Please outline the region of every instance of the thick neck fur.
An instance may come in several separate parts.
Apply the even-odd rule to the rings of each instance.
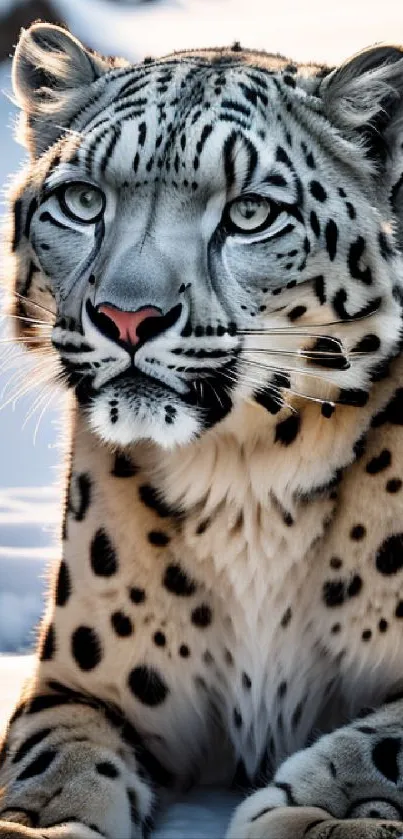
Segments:
[[[249,584],[254,588],[254,598],[261,599],[269,582],[282,583],[284,575],[307,555],[312,544],[322,537],[337,505],[337,485],[342,470],[356,459],[359,442],[367,430],[374,412],[386,401],[391,385],[377,385],[364,408],[337,406],[331,418],[324,417],[318,404],[301,401],[273,416],[254,403],[240,405],[226,420],[191,444],[166,451],[152,443],[139,443],[124,451],[136,469],[136,484],[151,486],[165,510],[162,525],[174,523],[176,537],[185,553],[187,567],[207,582],[210,588],[219,577],[221,595],[241,598]],[[132,521],[134,530],[147,528],[147,518],[134,520],[130,510],[134,500],[126,483],[117,490],[115,483],[104,488],[105,470],[111,473],[114,455],[88,428],[83,418],[76,414],[73,471],[78,472],[88,469],[107,506],[101,517],[117,516],[122,522],[121,534],[127,534],[128,522]],[[268,576],[262,589],[262,576]],[[279,549],[284,559],[279,563]],[[145,518],[150,513],[143,507]],[[118,491],[116,510],[114,499]]]
[[[113,451],[91,432],[84,416],[78,411],[73,421],[72,464],[64,536],[63,557],[72,580],[71,608],[61,609],[50,603],[47,622],[54,621],[58,649],[57,680],[117,704],[140,728],[158,736],[169,726],[173,737],[184,740],[180,761],[185,774],[202,744],[211,743],[206,750],[213,755],[216,732],[204,703],[219,701],[220,716],[232,721],[234,707],[240,707],[246,723],[241,730],[229,722],[230,736],[236,754],[243,756],[251,777],[256,770],[269,726],[277,716],[277,689],[283,679],[293,678],[287,709],[290,718],[302,691],[314,691],[315,697],[297,730],[288,725],[272,732],[276,740],[276,760],[304,744],[325,705],[327,683],[331,684],[337,672],[341,690],[344,684],[337,657],[338,644],[323,660],[321,640],[334,616],[320,599],[329,571],[325,553],[342,551],[346,536],[338,523],[347,505],[352,516],[358,497],[354,463],[372,419],[393,396],[401,378],[401,361],[394,362],[391,377],[375,386],[365,408],[337,406],[331,418],[322,417],[319,405],[300,403],[295,425],[283,426],[295,414],[286,408],[274,417],[259,407],[243,405],[222,424],[187,447],[168,452],[152,444],[140,443],[122,452]],[[140,717],[127,690],[127,672],[140,661],[160,668],[175,699],[159,714],[142,706]],[[102,664],[85,675],[71,668],[69,638],[78,624],[93,625],[105,645]],[[367,692],[363,698],[355,688],[355,655],[345,662],[347,691],[344,700],[356,710],[373,699],[372,664],[368,671]],[[134,636],[118,643],[111,637],[110,615],[123,609],[134,619]],[[369,448],[376,457],[382,445],[377,427],[368,429]],[[353,580],[360,569],[345,553],[344,575]],[[158,756],[170,765],[172,758],[171,742],[158,746]],[[141,607],[130,603],[129,592],[146,592]],[[155,631],[167,635],[163,654],[153,640]],[[392,681],[395,662],[385,661],[385,679]],[[109,574],[109,543],[113,546],[116,567]],[[221,775],[219,766],[208,779],[228,777],[228,762]],[[254,686],[250,694],[242,687],[243,672]],[[173,657],[173,671],[163,665],[168,654]],[[180,658],[183,644],[191,657]],[[217,662],[209,669],[206,654]],[[190,616],[196,608],[198,625]],[[338,494],[339,469],[343,475]]]

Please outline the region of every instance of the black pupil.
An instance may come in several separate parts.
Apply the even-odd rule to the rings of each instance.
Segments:
[[[90,191],[86,190],[86,191],[82,192],[80,196],[80,201],[84,208],[91,208],[94,202],[94,193]]]

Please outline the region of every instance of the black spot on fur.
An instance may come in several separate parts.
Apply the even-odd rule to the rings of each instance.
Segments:
[[[356,211],[354,207],[351,202],[347,201],[346,204],[346,208],[350,219],[353,220],[356,218]]]
[[[252,683],[250,678],[246,672],[242,672],[242,685],[245,690],[250,690],[251,688]]]
[[[318,181],[314,180],[310,184],[310,191],[312,196],[318,201],[322,203],[326,202],[327,196],[326,191]]]
[[[372,423],[372,427],[378,427],[387,422],[396,425],[403,425],[403,388],[398,388],[393,397],[386,407],[373,418]]]
[[[111,474],[119,478],[126,478],[133,477],[137,472],[137,468],[133,463],[126,455],[122,454],[116,454],[114,461],[114,465]]]
[[[163,500],[155,488],[148,484],[144,484],[139,487],[139,496],[144,505],[153,510],[159,517],[164,518],[175,515],[175,513]]]
[[[292,616],[292,611],[290,607],[288,607],[284,613],[280,621],[282,628],[286,628],[289,624],[291,620]]]
[[[17,199],[14,204],[14,227],[12,245],[12,251],[15,252],[19,245],[21,240],[22,228],[22,203],[21,199]]]
[[[152,531],[148,533],[148,540],[153,546],[158,547],[163,547],[169,544],[171,538],[167,534],[161,531]]]
[[[333,414],[335,409],[335,407],[333,404],[328,402],[324,402],[321,406],[321,412],[322,416],[326,418],[330,418]]]
[[[108,761],[104,761],[102,762],[96,763],[95,768],[98,773],[108,778],[112,779],[116,779],[120,774],[117,768],[112,762]]]
[[[351,580],[350,582],[340,579],[324,582],[322,593],[325,605],[330,608],[341,606],[348,599],[358,595],[362,588],[362,579],[357,573]]]
[[[72,654],[75,661],[79,668],[86,672],[93,670],[99,665],[102,657],[100,640],[95,630],[87,626],[79,626],[73,633],[71,643]]]
[[[79,496],[79,502],[77,507],[74,507],[70,496],[69,499],[69,509],[72,513],[76,521],[80,522],[84,520],[90,504],[91,498],[91,482],[90,478],[87,474],[83,473],[76,476],[75,480],[77,489]]]
[[[212,611],[210,607],[206,604],[201,604],[192,611],[191,616],[191,622],[199,628],[206,628],[211,624],[212,620]]]
[[[282,406],[279,401],[278,396],[276,396],[273,390],[270,386],[259,390],[254,393],[254,398],[255,402],[265,408],[270,414],[277,414],[281,410]]]
[[[402,743],[400,738],[388,737],[382,740],[375,745],[372,751],[372,760],[377,770],[392,783],[397,784],[399,777],[399,773],[398,758]]]
[[[90,554],[91,566],[94,573],[98,576],[105,577],[109,577],[115,574],[118,569],[118,562],[116,552],[106,531],[101,527],[96,533],[91,543]]]
[[[338,402],[341,404],[347,405],[355,407],[363,407],[367,404],[368,400],[368,393],[361,389],[355,388],[357,389],[351,388],[349,389],[345,388],[339,390]]]
[[[368,266],[362,269],[358,266],[365,250],[365,239],[361,236],[359,236],[356,241],[351,244],[350,247],[348,257],[348,266],[351,276],[367,285],[372,284],[372,274],[371,270]]]
[[[389,493],[394,494],[398,492],[399,492],[402,487],[402,480],[398,478],[394,478],[389,480],[388,480],[386,484],[386,491]]]
[[[208,518],[201,520],[196,529],[196,535],[201,535],[205,533],[209,526],[211,522],[212,521]]]
[[[342,567],[343,563],[341,558],[337,556],[332,556],[329,562],[330,567],[334,570],[338,570]]]
[[[333,219],[329,219],[326,225],[325,234],[326,246],[330,260],[334,261],[336,254],[337,250],[338,230],[336,223]]]
[[[163,580],[163,584],[168,591],[178,596],[191,596],[196,592],[197,588],[196,584],[178,564],[171,564],[166,568]]]
[[[367,439],[365,432],[353,445],[353,452],[357,461],[365,455]]]
[[[147,134],[147,126],[145,122],[142,122],[139,126],[138,142],[141,147],[143,147],[144,146]]]
[[[354,597],[358,595],[362,588],[363,583],[361,578],[357,573],[352,579],[347,588],[347,593],[348,597]]]
[[[242,716],[239,710],[240,709],[234,708],[233,714],[234,724],[237,729],[241,728],[243,723]]]
[[[392,460],[390,451],[387,449],[383,449],[379,455],[374,457],[367,463],[366,467],[366,471],[368,474],[375,475],[379,473],[387,468],[391,465],[391,460]]]
[[[17,783],[23,781],[28,780],[45,772],[53,762],[57,754],[54,750],[49,749],[44,751],[34,760],[17,776],[16,781]]]
[[[156,646],[160,647],[164,647],[166,644],[166,638],[165,634],[161,631],[156,631],[153,636],[153,640]]]
[[[65,606],[69,599],[71,594],[71,585],[70,574],[68,566],[63,559],[60,564],[56,587],[56,605],[61,607]]]
[[[289,311],[287,316],[290,321],[293,322],[301,317],[306,313],[307,309],[307,307],[303,305],[298,305]]]
[[[19,762],[26,757],[29,752],[37,745],[47,738],[53,729],[49,727],[48,728],[44,728],[37,731],[29,737],[21,744],[16,752],[13,757],[12,762],[15,763]]]
[[[352,352],[370,353],[375,352],[379,349],[380,345],[380,340],[378,336],[374,334],[368,334],[361,339],[352,349]]]
[[[345,584],[341,579],[336,581],[326,581],[323,586],[323,598],[326,606],[333,608],[334,607],[341,606],[345,600]]]
[[[40,654],[40,661],[47,661],[51,660],[54,656],[56,647],[55,638],[55,630],[53,624],[50,624],[43,639]]]
[[[347,292],[345,288],[340,288],[333,297],[332,304],[336,313],[340,319],[348,321],[367,317],[377,311],[381,304],[383,298],[380,297],[375,298],[359,310],[351,314],[344,308],[348,298]]]
[[[357,524],[352,527],[350,531],[350,538],[355,541],[359,541],[363,539],[365,537],[366,533],[366,528],[361,524]]]
[[[31,701],[27,709],[27,714],[34,714],[42,712],[42,711],[58,707],[64,705],[68,704],[72,701],[68,697],[64,696],[44,695],[39,695]]]
[[[133,695],[143,704],[150,707],[156,707],[164,702],[169,692],[166,684],[156,669],[145,665],[141,665],[131,670],[128,679],[128,685]]]
[[[279,685],[277,691],[277,695],[279,699],[283,699],[287,693],[288,685],[286,680],[283,680]]]
[[[310,222],[312,230],[316,237],[319,238],[321,233],[320,224],[317,215],[314,211],[311,211],[310,218]]]
[[[190,651],[189,647],[185,644],[181,644],[179,648],[179,655],[183,658],[188,658],[190,655]]]
[[[293,414],[281,422],[277,424],[275,432],[275,442],[280,442],[286,446],[290,445],[295,440],[300,428],[300,416],[297,414]]]
[[[127,637],[131,635],[133,631],[133,626],[132,622],[128,616],[121,611],[117,611],[112,614],[111,618],[111,622],[112,626],[116,633],[120,637]]]
[[[402,570],[403,566],[403,533],[397,533],[386,538],[377,551],[375,561],[377,570],[382,574],[386,576],[390,576],[395,574]]]
[[[137,587],[131,587],[129,593],[129,595],[132,602],[136,604],[140,604],[144,602],[146,598],[146,594],[144,589]]]
[[[321,305],[323,305],[326,301],[325,284],[323,275],[316,275],[312,280],[314,291]]]
[[[380,231],[378,237],[380,253],[383,259],[386,261],[393,255],[393,250],[388,239],[383,231]]]

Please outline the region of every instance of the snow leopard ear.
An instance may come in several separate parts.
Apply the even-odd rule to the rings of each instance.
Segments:
[[[48,24],[37,23],[22,32],[14,55],[12,74],[14,93],[18,103],[23,111],[20,136],[34,158],[38,156],[57,140],[73,115],[90,95],[88,87],[112,67],[112,63],[86,49],[80,42],[68,32],[60,27]]]
[[[323,99],[325,112],[331,122],[351,136],[361,135],[368,155],[375,159],[384,160],[387,152],[391,150],[401,131],[403,118],[403,48],[390,45],[379,45],[364,50],[327,75],[322,81],[319,92]]]

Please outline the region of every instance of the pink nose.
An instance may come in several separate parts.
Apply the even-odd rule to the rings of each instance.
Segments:
[[[108,305],[100,305],[98,311],[110,319],[115,324],[119,331],[119,339],[135,346],[140,340],[137,334],[137,329],[146,319],[151,318],[160,317],[161,313],[158,309],[151,307],[142,308],[134,312],[123,311]]]

